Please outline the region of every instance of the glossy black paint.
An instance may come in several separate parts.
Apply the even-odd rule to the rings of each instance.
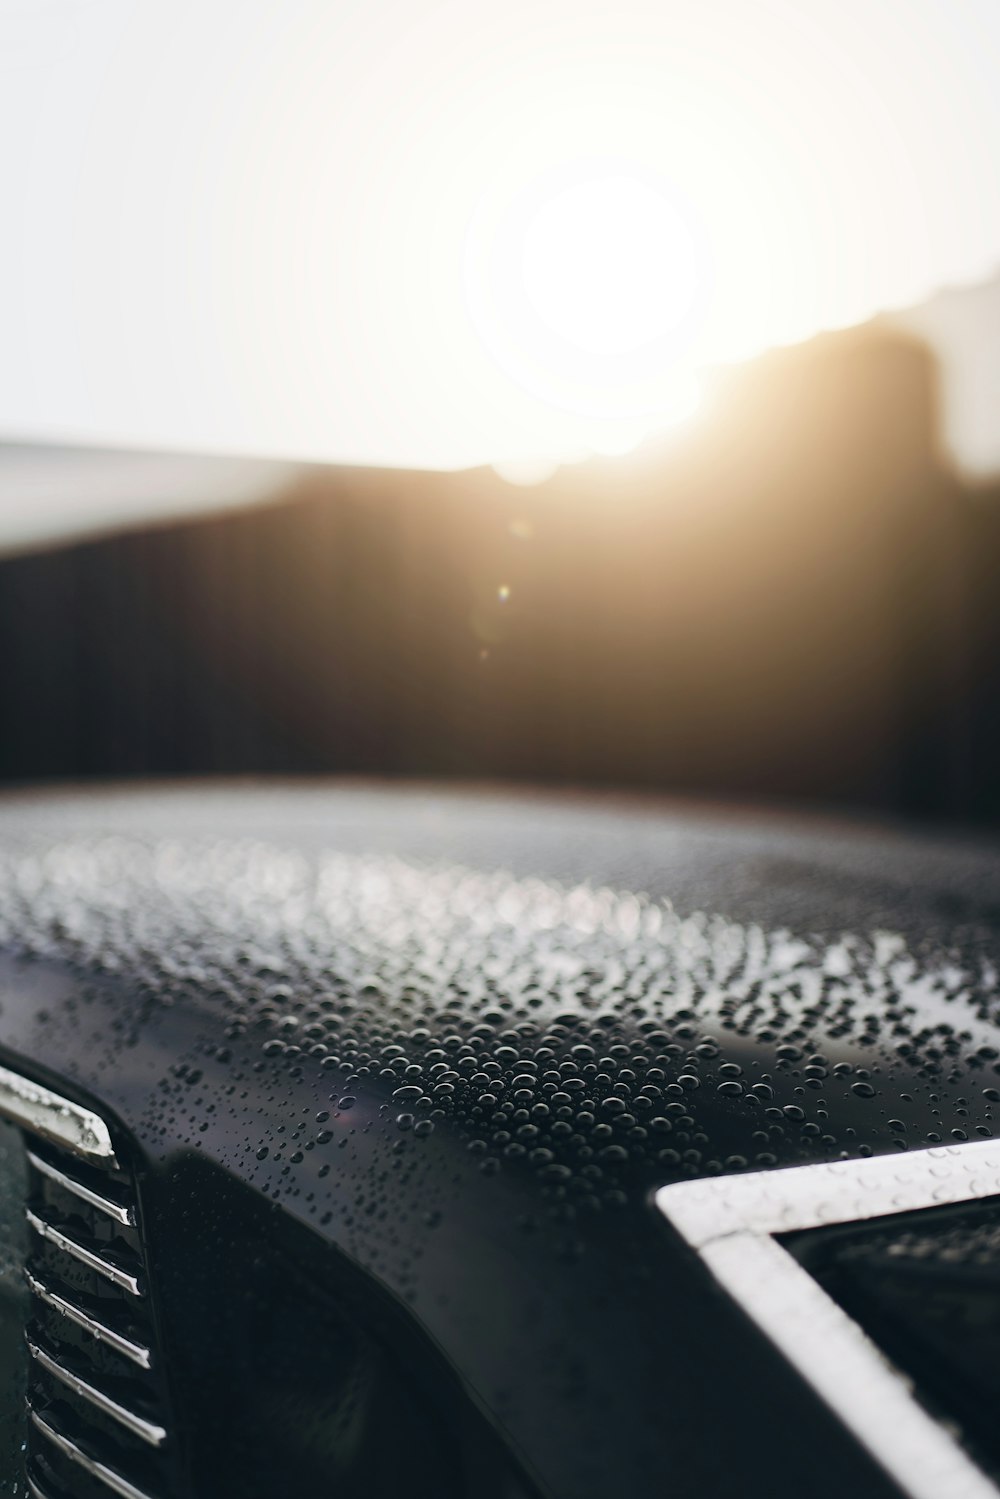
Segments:
[[[651,1209],[652,1189],[685,1176],[891,1150],[993,1129],[991,1088],[1000,874],[994,849],[870,828],[663,809],[650,804],[306,786],[14,798],[2,810],[7,948],[0,964],[2,1058],[103,1111],[134,1163],[192,1495],[292,1492],[514,1496],[526,1492],[577,1499],[610,1494],[887,1496],[895,1491]],[[677,1148],[640,1123],[601,1135],[602,1104],[576,1110],[568,1137],[542,1115],[548,1161],[516,1152],[463,1073],[421,1113],[431,1132],[398,1125],[405,1077],[392,1067],[402,1034],[421,1067],[447,1037],[474,1037],[475,1066],[495,1066],[510,1116],[546,1100],[544,1072],[564,1063],[582,1088],[635,1103],[650,1086]],[[227,886],[243,861],[275,876],[276,927],[255,895],[245,930],[233,931]],[[405,974],[445,933],[460,947],[424,974],[420,1008],[436,1025],[415,1025]],[[374,880],[381,903],[339,916],[319,883],[295,884],[314,865],[333,879],[340,904]],[[147,943],[113,913],[133,900],[150,913]],[[673,902],[666,930],[633,930],[634,913]],[[328,1038],[289,1052],[288,1037],[332,1014]],[[515,1025],[514,1055],[545,1051],[533,1085],[505,1055]],[[524,980],[524,953],[543,952],[550,986]],[[702,968],[678,968],[680,949],[710,935]],[[599,1084],[602,1034],[625,1081]],[[312,921],[319,936],[308,952],[295,942]],[[493,976],[486,996],[467,981],[477,971]],[[173,967],[157,981],[153,942]],[[700,911],[715,919],[689,931],[682,922]],[[420,902],[444,892],[432,921]],[[318,993],[332,1009],[306,1019]],[[531,926],[550,901],[554,924]],[[224,980],[205,956],[225,953]],[[40,878],[17,876],[41,856]]]

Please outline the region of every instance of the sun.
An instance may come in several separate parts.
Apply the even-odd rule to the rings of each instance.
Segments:
[[[541,320],[555,334],[589,355],[624,357],[680,331],[697,305],[707,277],[704,256],[690,225],[663,191],[636,177],[608,175],[578,182],[554,194],[540,205],[524,229],[521,267],[527,299]]]
[[[625,161],[575,160],[515,179],[483,198],[467,237],[465,257],[466,298],[471,318],[488,353],[511,382],[511,406],[527,396],[537,416],[538,439],[525,455],[568,461],[566,453],[588,451],[620,455],[637,446],[647,434],[685,421],[700,404],[696,346],[711,298],[712,262],[706,235],[691,204],[668,179]]]

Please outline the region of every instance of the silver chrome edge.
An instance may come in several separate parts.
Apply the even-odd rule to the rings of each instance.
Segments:
[[[84,1159],[117,1165],[111,1138],[106,1124],[99,1116],[6,1068],[0,1066],[0,1114],[17,1125],[59,1145]]]
[[[34,1409],[29,1407],[31,1420],[41,1433],[49,1440],[71,1461],[75,1463],[91,1476],[102,1482],[121,1499],[152,1499],[149,1494],[138,1488],[118,1472],[93,1458],[75,1443],[54,1427]]]
[[[34,1168],[67,1191],[126,1226],[135,1226],[135,1215],[130,1207],[124,1206],[101,1194],[62,1171],[28,1148],[26,1152],[29,1161]]]
[[[52,1495],[41,1487],[29,1471],[26,1475],[26,1482],[30,1499],[53,1499]]]
[[[167,1437],[166,1429],[158,1424],[147,1420],[121,1404],[60,1363],[44,1348],[28,1337],[26,1341],[31,1356],[44,1370],[64,1384],[79,1397],[88,1402],[151,1446],[160,1447]]]
[[[137,1277],[104,1259],[68,1235],[46,1222],[29,1208],[25,1215],[30,1226],[41,1236],[115,1284],[135,1295],[141,1295],[142,1291]]]
[[[933,1419],[913,1396],[911,1383],[778,1241],[775,1235],[978,1200],[1000,1194],[1000,1142],[992,1140],[860,1160],[842,1161],[667,1185],[656,1192],[656,1206],[703,1260],[717,1280],[787,1358],[882,1467],[914,1499],[997,1499],[998,1490],[944,1427]]]
[[[93,1336],[144,1369],[152,1367],[152,1356],[148,1348],[124,1336],[93,1317],[67,1298],[53,1290],[29,1271],[25,1270],[25,1279],[31,1294]]]

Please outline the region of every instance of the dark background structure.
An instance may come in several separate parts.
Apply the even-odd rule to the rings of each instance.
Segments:
[[[718,382],[706,417],[668,443],[632,458],[566,467],[541,486],[519,489],[484,471],[445,475],[314,467],[267,506],[9,557],[0,564],[0,778],[9,782],[115,776],[317,772],[513,780],[811,803],[984,824],[1000,820],[997,735],[1000,724],[1000,491],[961,483],[939,448],[935,361],[918,340],[876,325],[772,354]]]

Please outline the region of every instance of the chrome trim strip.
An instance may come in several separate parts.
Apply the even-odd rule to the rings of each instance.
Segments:
[[[100,1341],[129,1359],[143,1369],[149,1369],[152,1363],[151,1352],[147,1347],[133,1341],[99,1321],[67,1298],[56,1292],[26,1269],[25,1279],[32,1294]]]
[[[26,1336],[27,1345],[31,1356],[44,1370],[67,1386],[71,1391],[153,1447],[161,1447],[167,1436],[165,1428],[144,1418],[121,1404],[68,1368],[61,1364],[45,1348]]]
[[[910,1152],[904,1156],[884,1156],[670,1184],[656,1192],[656,1206],[707,1265],[712,1274],[799,1372],[896,1483],[914,1499],[997,1499],[997,1488],[968,1456],[946,1426],[935,1421],[916,1400],[910,1382],[779,1242],[776,1235],[1000,1196],[1000,1141],[988,1140]]]
[[[30,1499],[53,1499],[49,1492],[43,1489],[34,1478],[30,1472],[26,1472],[25,1477],[30,1497]]]
[[[122,1475],[89,1455],[74,1442],[53,1426],[29,1404],[30,1417],[37,1429],[55,1445],[70,1461],[74,1462],[91,1476],[102,1482],[121,1499],[153,1499],[148,1493],[138,1488]]]
[[[115,1155],[107,1125],[99,1116],[8,1069],[0,1066],[0,1114],[19,1126],[59,1145],[83,1158],[116,1165]]]
[[[110,1263],[88,1249],[73,1238],[48,1223],[28,1207],[26,1214],[27,1222],[39,1235],[74,1257],[89,1268],[101,1274],[118,1286],[137,1296],[143,1294],[137,1277],[115,1265]]]
[[[135,1215],[131,1208],[120,1204],[88,1187],[27,1148],[26,1153],[28,1159],[34,1168],[66,1190],[92,1206],[107,1214],[121,1224],[131,1227],[135,1227]]]

